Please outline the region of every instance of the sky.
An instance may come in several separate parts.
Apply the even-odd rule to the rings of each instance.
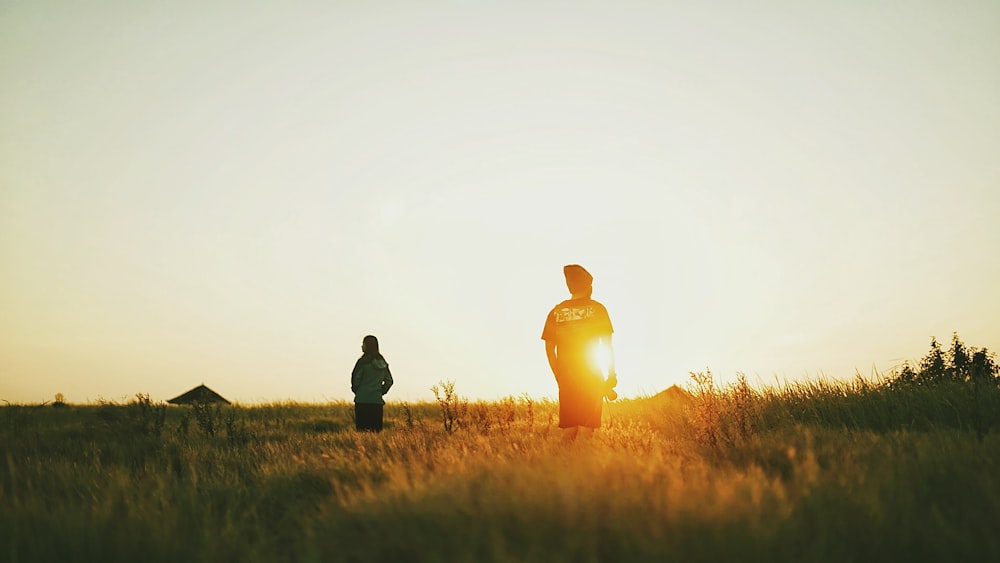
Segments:
[[[758,385],[881,373],[926,354],[932,336],[947,344],[955,331],[968,345],[1000,350],[1000,5],[994,0],[891,2],[881,0],[797,1],[435,2],[159,2],[0,1],[0,399],[11,402],[120,400],[142,393],[163,401],[202,383],[241,403],[350,401],[349,377],[365,334],[376,334],[397,381],[387,401],[432,401],[431,385],[453,380],[457,394],[473,399],[556,397],[540,336],[547,312],[567,295],[561,267],[577,262],[594,274],[594,296],[611,315],[620,395],[648,396],[708,369],[722,384],[742,373]]]

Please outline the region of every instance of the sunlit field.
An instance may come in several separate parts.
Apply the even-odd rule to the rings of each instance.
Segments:
[[[0,560],[14,562],[71,561],[962,561],[1000,560],[1000,392],[994,382],[917,384],[855,382],[817,383],[757,391],[743,381],[718,389],[708,374],[694,374],[687,388],[606,404],[603,428],[588,443],[561,443],[555,404],[522,396],[489,403],[463,401],[460,382],[442,382],[423,404],[388,403],[384,433],[354,432],[351,404],[169,407],[140,396],[126,403],[67,407],[11,405],[0,408]]]

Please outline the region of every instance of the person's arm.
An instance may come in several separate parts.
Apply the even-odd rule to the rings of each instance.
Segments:
[[[356,363],[356,365],[352,371],[351,384],[351,388],[352,392],[357,393],[360,382],[361,371],[360,366],[360,361]]]
[[[555,343],[549,340],[545,340],[545,346],[546,354],[550,368],[558,383],[560,378],[557,367],[558,363],[558,357]]]
[[[394,382],[391,373],[387,365],[385,371],[386,373],[384,378],[383,378],[381,390],[382,395],[386,395]]]
[[[616,370],[615,366],[614,353],[611,333],[602,338],[603,343],[608,354],[608,366],[607,383],[610,388],[614,388],[617,384]]]

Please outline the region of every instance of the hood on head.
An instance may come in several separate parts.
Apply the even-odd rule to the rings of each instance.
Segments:
[[[578,293],[583,292],[592,287],[593,277],[585,268],[577,264],[564,265],[564,274],[567,286],[571,293]]]

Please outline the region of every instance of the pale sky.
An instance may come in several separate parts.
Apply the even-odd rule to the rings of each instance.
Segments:
[[[490,400],[511,395],[556,396],[540,336],[547,311],[567,296],[561,266],[579,262],[595,275],[594,296],[611,312],[621,395],[652,394],[709,367],[723,382],[744,371],[753,382],[794,381],[817,376],[846,379],[920,359],[933,335],[946,344],[955,330],[968,345],[1000,350],[1000,4],[995,0],[900,2],[861,0],[830,2],[469,2],[63,2],[0,0],[0,399],[10,402],[116,400],[142,392],[164,401],[203,382],[231,400],[245,402],[350,400],[349,377],[364,334],[376,334],[397,381],[387,400],[432,400],[431,384],[452,379],[460,395]]]

